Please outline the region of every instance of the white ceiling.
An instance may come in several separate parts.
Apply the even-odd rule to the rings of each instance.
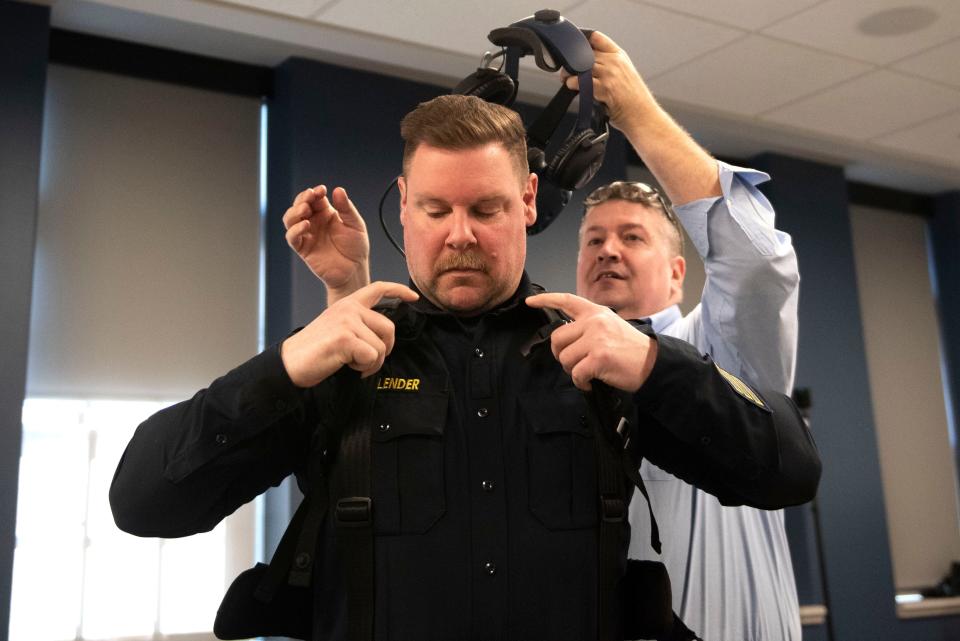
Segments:
[[[851,178],[929,193],[960,188],[960,0],[558,0],[554,6],[580,27],[603,30],[625,48],[664,105],[714,153],[743,157],[768,149],[843,165]],[[55,26],[258,64],[274,65],[293,54],[450,85],[472,71],[484,50],[491,48],[485,33],[544,8],[543,0],[485,0],[479,3],[450,0],[36,0],[52,6]],[[556,90],[558,79],[536,70],[521,73],[522,98],[542,102]]]

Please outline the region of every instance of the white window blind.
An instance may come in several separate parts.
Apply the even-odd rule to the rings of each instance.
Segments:
[[[960,558],[960,527],[957,508],[956,473],[948,431],[940,367],[940,338],[929,276],[925,219],[896,212],[856,207],[851,210],[854,251],[869,378],[878,442],[885,502],[896,589],[903,591],[934,585],[949,571],[951,562]],[[849,425],[837,429],[861,429],[866,426]]]
[[[54,65],[50,68],[46,102],[27,396],[183,398],[255,353],[257,347],[259,238],[258,168],[259,100]]]

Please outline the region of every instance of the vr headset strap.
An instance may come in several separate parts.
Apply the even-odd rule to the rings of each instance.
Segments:
[[[578,92],[568,88],[564,85],[557,93],[529,127],[527,131],[528,144],[539,149],[545,149],[551,135],[556,129],[572,101]]]

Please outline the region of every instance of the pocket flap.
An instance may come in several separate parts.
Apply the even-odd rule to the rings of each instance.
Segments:
[[[520,397],[520,403],[525,417],[535,433],[544,434],[559,432],[568,433],[577,433],[586,437],[591,436],[591,429],[587,417],[588,407],[582,392],[574,387],[570,389],[554,390],[524,395]]]
[[[380,393],[375,396],[372,418],[373,441],[384,442],[408,435],[429,436],[443,436],[447,413],[448,399],[447,394],[433,394],[420,392],[416,394],[402,394]]]

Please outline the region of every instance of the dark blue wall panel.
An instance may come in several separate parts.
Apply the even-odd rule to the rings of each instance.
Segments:
[[[816,510],[810,504],[786,509],[785,511],[785,524],[793,562],[799,601],[801,605],[813,605],[824,604],[826,600],[822,586],[822,576],[820,570],[820,558],[816,530]]]
[[[25,390],[41,147],[49,26],[49,8],[13,2],[0,2],[0,145],[0,274],[4,275],[0,281],[0,394],[0,641],[5,641],[8,635],[14,546],[19,460],[21,448],[21,414]]]
[[[960,192],[952,192],[936,198],[934,218],[929,223],[930,247],[933,261],[932,278],[940,322],[942,351],[944,360],[945,382],[951,403],[947,407],[952,410],[951,415],[955,455],[960,456],[960,450],[956,446],[957,430],[960,430],[960,259]],[[956,468],[960,471],[960,457]]]

